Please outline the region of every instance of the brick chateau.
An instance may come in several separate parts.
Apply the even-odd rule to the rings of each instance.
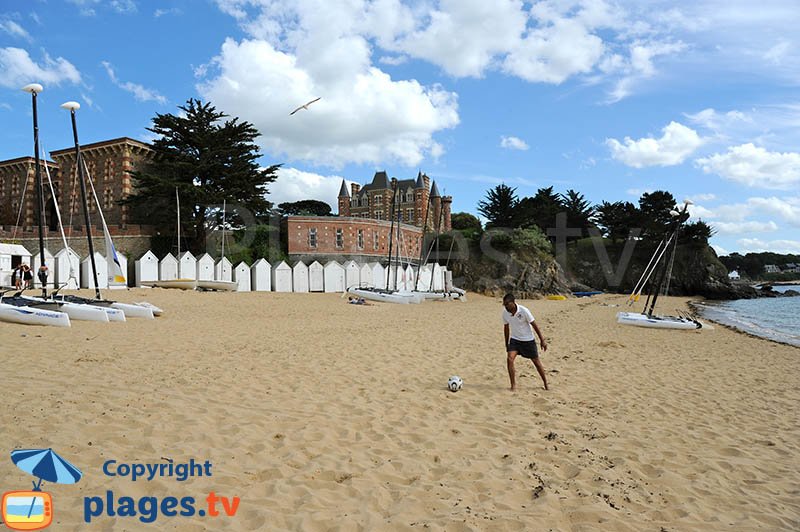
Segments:
[[[440,195],[436,186],[427,175],[419,173],[416,179],[399,180],[388,177],[385,171],[375,172],[372,182],[363,186],[352,184],[349,191],[344,179],[338,196],[338,216],[325,217],[303,216],[291,216],[287,220],[288,252],[292,259],[325,261],[332,259],[381,260],[388,256],[392,213],[394,212],[395,231],[392,254],[399,252],[404,261],[419,262],[424,230],[445,232],[451,230],[451,211],[452,197]],[[392,210],[392,200],[395,193],[393,187],[397,187],[396,210]],[[400,221],[399,250],[395,251],[398,244],[396,223]]]

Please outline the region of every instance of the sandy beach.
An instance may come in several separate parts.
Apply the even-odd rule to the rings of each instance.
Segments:
[[[105,324],[74,322],[70,330],[1,324],[4,408],[0,409],[0,450],[51,447],[85,474],[77,485],[43,484],[54,500],[54,530],[86,530],[84,498],[129,497],[195,497],[199,509],[209,493],[241,500],[235,514],[182,516],[158,515],[154,522],[104,513],[92,517],[92,530],[631,530],[800,530],[800,349],[751,337],[720,327],[698,331],[648,330],[615,324],[626,297],[610,295],[584,299],[519,301],[531,309],[550,344],[542,358],[552,390],[544,391],[532,363],[518,358],[518,392],[508,391],[499,299],[469,294],[469,302],[353,306],[336,294],[208,293],[140,289],[105,294],[127,302],[146,300],[166,310],[158,320]],[[183,463],[191,461],[212,463],[212,475],[181,480],[168,476],[137,480],[103,473],[103,463]],[[0,464],[1,491],[30,489],[32,477],[16,468],[6,453]],[[687,308],[685,298],[667,298],[658,305],[663,312]],[[454,394],[445,389],[449,375],[461,375],[464,389]]]

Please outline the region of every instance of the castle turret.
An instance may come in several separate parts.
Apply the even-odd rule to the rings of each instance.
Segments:
[[[442,199],[435,182],[435,180],[432,185],[430,193],[431,211],[429,219],[429,226],[435,231],[443,231],[443,226],[440,217],[442,213]]]
[[[339,192],[338,199],[338,216],[350,216],[350,194],[347,188],[344,178]]]
[[[444,196],[441,198],[442,218],[442,223],[441,232],[448,232],[452,229],[451,218],[451,214],[452,196]]]

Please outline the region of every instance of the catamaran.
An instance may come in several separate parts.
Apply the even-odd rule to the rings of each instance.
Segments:
[[[629,312],[618,312],[617,321],[621,324],[652,328],[681,329],[692,330],[702,328],[702,323],[688,315],[671,316],[655,314],[655,306],[660,293],[667,296],[678,242],[678,234],[681,226],[689,217],[688,206],[692,204],[690,200],[685,200],[682,210],[677,206],[669,213],[673,218],[673,227],[659,244],[627,301],[628,306],[639,300],[642,291],[648,286],[648,293],[644,309],[641,313]],[[648,284],[655,271],[659,279],[656,283]]]

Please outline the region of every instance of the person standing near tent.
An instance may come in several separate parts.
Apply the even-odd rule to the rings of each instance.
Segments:
[[[510,381],[510,390],[515,391],[516,387],[514,361],[517,355],[531,359],[544,384],[545,391],[549,389],[544,369],[539,358],[538,350],[534,336],[534,330],[538,337],[543,351],[547,351],[547,344],[529,309],[521,305],[516,304],[514,295],[509,293],[504,296],[502,317],[504,325],[504,333],[507,356],[507,368]]]

